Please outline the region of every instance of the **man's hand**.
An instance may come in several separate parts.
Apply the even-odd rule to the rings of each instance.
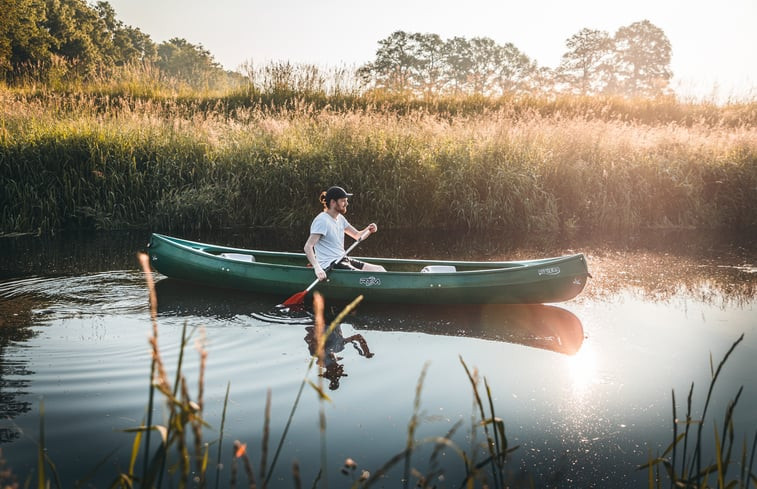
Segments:
[[[370,233],[374,233],[377,232],[377,225],[374,223],[370,223],[367,228]]]
[[[319,280],[320,281],[326,280],[327,276],[327,275],[325,271],[319,266],[315,266],[317,267],[314,267],[315,274]]]

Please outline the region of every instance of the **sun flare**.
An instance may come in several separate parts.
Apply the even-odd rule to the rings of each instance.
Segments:
[[[567,365],[573,391],[577,395],[582,396],[588,393],[593,385],[597,382],[597,360],[596,353],[590,345],[585,345],[574,355],[567,358]]]

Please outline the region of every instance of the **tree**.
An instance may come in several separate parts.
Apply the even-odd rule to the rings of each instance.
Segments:
[[[54,40],[51,52],[67,61],[73,72],[81,76],[91,75],[100,67],[113,65],[112,48],[108,43],[107,28],[101,20],[97,12],[88,6],[84,0],[47,0],[47,21],[44,25]]]
[[[507,43],[498,49],[498,68],[495,79],[496,84],[500,93],[504,94],[510,92],[525,91],[529,91],[537,80],[536,76],[538,69],[535,63],[526,55],[519,50],[516,46],[511,43]]]
[[[491,38],[485,37],[477,37],[470,40],[471,70],[470,81],[472,90],[474,94],[490,94],[495,86],[494,82],[499,71],[500,53],[501,48]]]
[[[0,0],[0,12],[2,12],[2,20],[0,24],[0,75],[11,73],[22,66],[38,63],[47,64],[50,59],[50,49],[53,41],[52,37],[44,27],[46,19],[46,8],[43,0]]]
[[[163,73],[180,80],[186,82],[195,87],[201,87],[213,84],[224,74],[220,64],[216,62],[210,52],[201,45],[195,45],[182,38],[174,38],[162,43],[157,47],[158,58],[157,65]]]
[[[358,75],[368,84],[390,90],[411,90],[418,94],[447,93],[490,95],[536,88],[541,81],[544,73],[539,71],[535,63],[510,43],[501,46],[489,37],[476,37],[471,39],[456,37],[444,41],[436,34],[407,33],[403,31],[398,31],[380,41],[375,60],[359,68]]]
[[[376,84],[385,88],[396,90],[403,90],[409,88],[410,84],[412,71],[417,62],[413,52],[413,40],[411,35],[403,31],[396,31],[386,38],[379,41],[379,48],[376,53],[376,58],[374,62],[363,66],[359,71],[360,75],[366,78],[372,77]]]
[[[615,52],[614,68],[617,76],[618,89],[627,95],[654,96],[662,94],[668,88],[672,73],[670,66],[672,48],[668,39],[662,30],[647,20],[644,20],[619,29],[614,36]]]
[[[592,94],[602,92],[609,83],[607,77],[611,72],[610,65],[613,53],[613,43],[608,33],[603,31],[584,28],[565,42],[569,51],[563,54],[561,63],[558,72],[559,81],[565,83],[569,89],[576,93],[585,94]]]
[[[444,74],[447,84],[452,87],[453,92],[462,93],[468,90],[474,67],[472,47],[470,41],[463,37],[454,37],[446,42],[443,49],[444,54],[445,70]]]
[[[428,94],[441,91],[443,88],[443,81],[442,76],[444,68],[444,41],[436,34],[426,34],[416,33],[411,35],[411,65],[412,77],[415,87],[420,91]]]
[[[97,43],[113,64],[120,66],[131,62],[154,61],[157,57],[157,49],[154,43],[148,35],[143,33],[137,28],[125,25],[122,21],[117,19],[115,11],[108,2],[101,1],[96,4],[95,10],[99,18]]]
[[[157,61],[157,47],[148,34],[143,33],[140,29],[129,26],[126,26],[114,33],[114,43],[119,53],[119,62],[116,64],[124,64],[132,62],[152,62]]]
[[[0,0],[0,10],[2,17],[0,24],[0,74],[10,74],[11,78],[29,67],[33,67],[35,76],[47,79],[63,76],[87,77],[96,73],[109,73],[113,67],[133,62],[152,61],[156,59],[156,47],[149,36],[117,19],[115,11],[108,2],[100,1],[93,7],[83,0]],[[50,74],[53,66],[57,67],[55,76]]]

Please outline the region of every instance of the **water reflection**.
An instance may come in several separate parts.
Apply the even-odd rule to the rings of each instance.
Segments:
[[[0,444],[12,442],[20,437],[21,433],[12,421],[18,415],[28,412],[31,408],[31,404],[25,400],[29,393],[30,379],[34,372],[29,370],[26,359],[22,356],[8,357],[9,346],[21,344],[36,335],[31,328],[34,314],[33,310],[38,304],[38,300],[27,296],[9,297],[4,295],[0,288]]]
[[[572,355],[579,351],[584,339],[582,322],[571,312],[559,307],[547,305],[501,305],[431,306],[391,305],[363,303],[344,321],[359,330],[418,332],[436,335],[471,337],[518,344]],[[220,319],[248,315],[270,322],[290,323],[312,322],[312,315],[307,311],[294,311],[283,314],[271,306],[276,302],[276,297],[201,287],[170,279],[162,279],[156,285],[159,315],[195,315]],[[327,323],[341,311],[341,304],[327,304]]]
[[[387,331],[411,331],[439,335],[471,337],[517,344],[572,355],[576,354],[583,344],[584,332],[582,324],[578,317],[566,309],[550,305],[533,304],[523,305],[491,305],[437,306],[433,307],[421,306],[364,304],[360,306],[359,312],[352,320],[354,326],[359,329],[363,328]]]
[[[234,318],[240,316],[250,315],[271,309],[277,302],[277,298],[271,296],[259,295],[238,291],[198,286],[170,278],[165,278],[155,282],[158,310],[158,314],[162,316],[197,316],[221,320]],[[305,318],[308,323],[312,322],[312,317],[306,314]],[[283,299],[279,298],[279,302]]]
[[[320,376],[329,380],[329,389],[336,390],[339,386],[341,378],[349,375],[344,372],[344,363],[339,363],[343,358],[336,355],[344,350],[348,343],[353,346],[360,356],[367,358],[371,358],[375,355],[370,352],[367,342],[361,334],[355,334],[345,338],[342,331],[341,325],[337,325],[328,335],[325,340],[323,361],[319,360],[319,366],[321,369]],[[307,333],[304,339],[308,347],[310,355],[313,356],[317,354],[317,340],[314,326],[308,326],[305,328]]]

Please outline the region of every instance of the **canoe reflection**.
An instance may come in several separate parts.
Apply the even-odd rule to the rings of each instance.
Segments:
[[[352,323],[356,329],[367,329],[387,331],[411,331],[431,334],[478,338],[524,345],[570,355],[578,352],[584,340],[584,333],[581,321],[571,312],[556,306],[537,304],[526,304],[522,305],[492,305],[427,307],[413,306],[380,306],[368,305],[361,307],[358,314]]]
[[[571,312],[556,306],[535,304],[531,305],[427,306],[369,304],[363,303],[345,321],[358,330],[422,332],[430,334],[478,338],[513,343],[572,355],[578,352],[583,342],[584,333],[581,321]],[[219,319],[228,319],[241,315],[274,316],[260,311],[271,311],[278,298],[270,296],[201,287],[170,279],[163,279],[156,283],[159,315],[194,315]],[[276,311],[276,322],[313,323],[309,312],[288,312]],[[339,305],[331,304],[327,308],[327,315],[335,316],[341,309]]]

